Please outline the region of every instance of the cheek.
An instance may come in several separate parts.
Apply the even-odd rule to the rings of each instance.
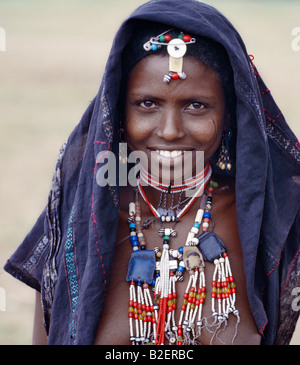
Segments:
[[[148,122],[143,120],[139,120],[134,114],[129,111],[126,115],[125,124],[125,135],[126,141],[128,145],[132,149],[136,149],[138,146],[140,150],[141,148],[140,144],[142,144],[148,137],[152,132],[151,123]]]
[[[218,146],[222,135],[222,131],[223,129],[221,124],[221,129],[218,125],[221,123],[218,123],[215,119],[211,118],[204,122],[204,121],[196,125],[194,125],[191,131],[192,134],[199,144],[199,147],[201,147],[205,149],[210,149],[210,147],[213,148],[215,144]]]

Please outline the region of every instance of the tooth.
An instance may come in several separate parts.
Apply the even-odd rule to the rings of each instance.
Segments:
[[[162,150],[160,151],[160,155],[166,157],[170,157],[171,156],[171,152],[170,151],[166,151]]]
[[[171,152],[171,157],[173,157],[174,158],[179,156],[180,154],[181,156],[181,151],[177,150]]]

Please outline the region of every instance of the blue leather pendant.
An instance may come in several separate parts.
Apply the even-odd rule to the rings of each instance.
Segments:
[[[212,262],[217,258],[218,258],[225,252],[226,252],[225,244],[223,242],[215,233],[211,232],[204,232],[204,233],[197,237],[199,241],[198,245],[197,246],[201,252],[203,256],[204,260],[206,260],[210,262]]]
[[[155,254],[154,250],[135,250],[131,255],[128,266],[128,270],[126,278],[127,281],[132,281],[139,282],[151,284],[153,280],[156,263]]]

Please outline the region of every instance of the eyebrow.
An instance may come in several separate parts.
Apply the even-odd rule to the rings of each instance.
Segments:
[[[142,92],[129,92],[131,93],[127,93],[127,96],[133,99],[140,100],[147,100],[147,99],[155,101],[162,101],[165,99],[148,93],[143,94]],[[207,95],[202,95],[198,94],[200,95],[195,95],[188,97],[182,99],[182,101],[187,102],[196,102],[200,100],[203,101],[203,100],[212,101],[216,99],[216,96],[212,95],[213,96]]]

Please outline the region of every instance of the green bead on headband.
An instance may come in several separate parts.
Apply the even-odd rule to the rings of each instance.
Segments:
[[[169,83],[171,79],[186,79],[186,74],[182,71],[183,65],[183,58],[186,53],[187,49],[187,44],[191,44],[196,42],[196,39],[191,37],[192,36],[182,33],[180,33],[178,37],[173,39],[168,33],[173,30],[171,29],[155,37],[151,37],[149,41],[144,44],[143,47],[146,51],[155,51],[159,49],[163,46],[167,46],[167,51],[169,55],[169,73],[164,76],[164,82]]]

